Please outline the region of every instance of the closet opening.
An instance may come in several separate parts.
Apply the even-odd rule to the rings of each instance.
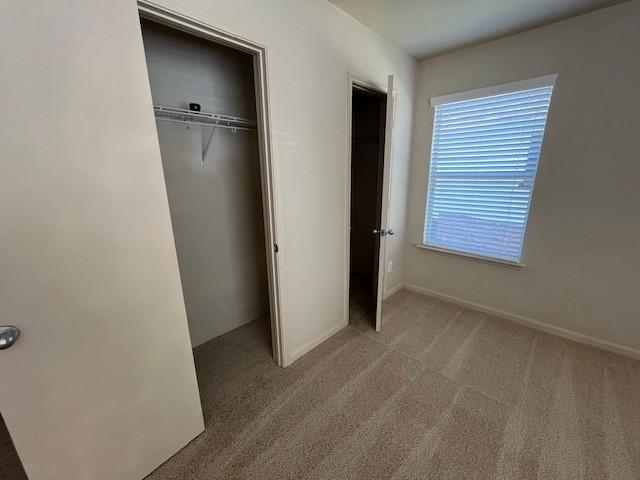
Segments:
[[[184,19],[141,7],[141,26],[155,118],[188,323],[201,390],[215,380],[208,378],[206,362],[228,348],[262,361],[283,364],[280,340],[275,221],[267,114],[264,50]]]
[[[0,415],[0,478],[10,480],[27,480],[27,477],[6,425],[1,414]]]
[[[383,186],[384,180],[385,144],[387,95],[380,91],[360,86],[354,83],[352,87],[351,104],[352,123],[351,127],[350,206],[350,238],[349,249],[350,253],[349,276],[349,322],[354,327],[367,330],[376,329],[376,312],[380,304],[378,283],[382,281],[380,273],[380,260]]]

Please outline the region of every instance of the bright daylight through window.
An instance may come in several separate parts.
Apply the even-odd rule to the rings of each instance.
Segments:
[[[423,237],[424,245],[450,251],[516,263],[520,261],[531,200],[555,75],[507,85],[431,99],[435,112],[425,223]]]

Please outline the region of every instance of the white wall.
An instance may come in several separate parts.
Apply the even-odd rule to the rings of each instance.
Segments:
[[[422,62],[418,73],[409,208],[406,243],[406,283],[635,349],[640,349],[640,186],[640,144],[637,139],[640,128],[640,2],[636,0],[535,30],[477,46]],[[519,270],[440,253],[420,250],[413,245],[421,242],[433,113],[429,105],[429,97],[548,74],[559,73],[552,99],[531,209],[523,257],[526,268]]]
[[[211,128],[158,121],[158,132],[173,229],[192,344],[196,346],[268,313],[269,308],[257,132],[233,131],[220,128],[215,131],[203,166],[202,153],[211,133]],[[143,27],[146,60],[154,104],[187,109],[190,102],[200,103],[203,111],[238,116],[255,120],[255,94],[253,78],[253,59],[251,55],[145,21]]]
[[[389,242],[389,258],[394,260],[394,270],[387,278],[387,289],[400,284],[403,277],[401,247],[403,242],[414,74],[414,60],[324,0],[245,0],[232,2],[225,0],[161,0],[159,4],[208,24],[265,45],[268,49],[268,76],[274,146],[274,161],[278,176],[277,201],[280,214],[278,229],[285,362],[289,363],[330,334],[344,326],[346,292],[344,269],[347,259],[345,244],[346,214],[346,120],[347,77],[348,71],[364,79],[386,85],[387,74],[396,74],[398,95],[397,134],[395,141],[390,226],[399,232]]]

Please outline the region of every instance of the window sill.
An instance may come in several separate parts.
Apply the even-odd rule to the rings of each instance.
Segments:
[[[504,260],[478,255],[467,253],[459,252],[442,248],[421,244],[416,244],[415,246],[420,249],[428,250],[445,254],[453,255],[494,264],[520,269],[525,267],[525,265],[521,263]]]

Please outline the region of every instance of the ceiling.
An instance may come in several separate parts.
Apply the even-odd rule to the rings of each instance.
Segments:
[[[533,28],[601,8],[620,3],[626,0],[328,0],[338,7],[390,41],[400,47],[415,58],[422,59],[460,48]]]

